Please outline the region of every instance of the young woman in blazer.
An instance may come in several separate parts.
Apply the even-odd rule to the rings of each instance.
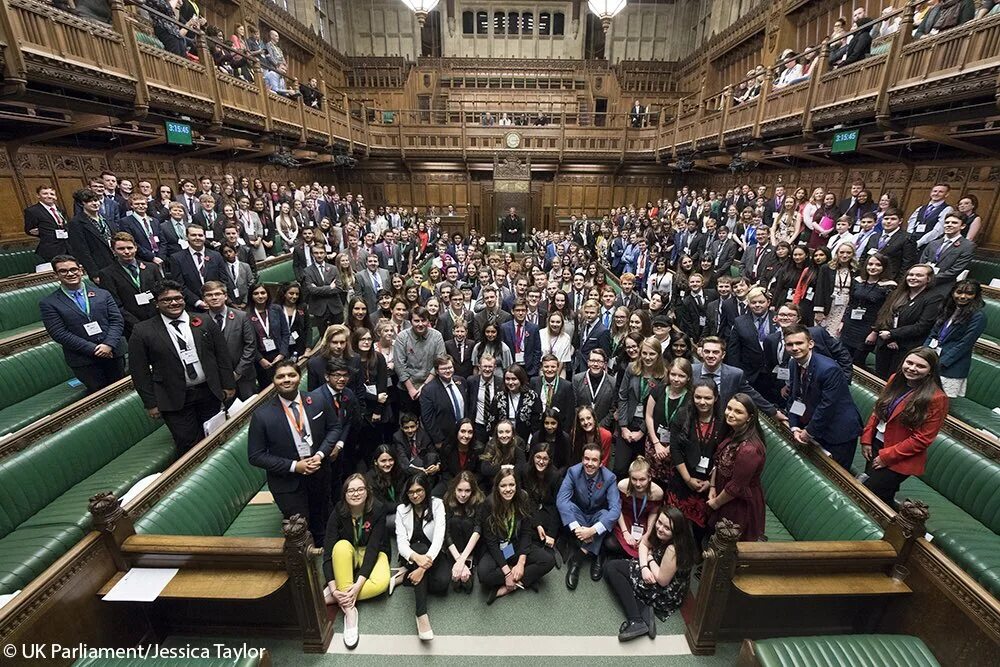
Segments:
[[[441,556],[447,525],[444,502],[440,499],[431,495],[431,482],[425,473],[417,473],[408,479],[405,486],[405,499],[397,506],[395,529],[397,548],[402,571],[393,578],[395,584],[403,583],[415,588],[415,611],[418,636],[422,641],[431,641],[434,637],[427,611],[427,592],[439,595],[447,593],[450,576],[448,559]],[[394,585],[390,583],[390,595]]]
[[[815,288],[814,315],[816,324],[824,327],[831,336],[837,336],[845,318],[853,278],[857,272],[854,244],[848,242],[839,244],[833,250],[835,257],[831,262],[820,266]]]
[[[447,521],[447,530],[445,538],[445,545],[452,564],[451,575],[452,586],[457,591],[464,591],[468,594],[472,592],[474,580],[473,576],[478,546],[482,531],[480,524],[482,505],[485,498],[472,472],[463,470],[451,480],[443,500],[445,505]]]
[[[494,434],[488,442],[483,453],[479,458],[481,486],[486,490],[492,490],[492,480],[501,472],[505,470],[516,470],[524,467],[526,463],[525,444],[516,434],[512,421],[505,418],[496,423]]]
[[[492,433],[495,425],[502,419],[510,420],[513,424],[516,434],[526,444],[533,429],[539,422],[541,415],[541,402],[537,393],[530,388],[527,374],[519,364],[513,364],[503,373],[504,389],[497,393],[487,419],[487,430]]]
[[[489,500],[484,507],[481,521],[483,554],[479,562],[478,577],[481,585],[491,589],[487,602],[489,606],[498,598],[512,594],[519,588],[535,588],[539,580],[554,567],[555,561],[551,552],[534,543],[532,539],[537,527],[531,523],[530,502],[525,492],[518,488],[516,476],[512,469],[504,468],[495,478]]]
[[[861,436],[862,453],[867,461],[865,486],[892,508],[900,485],[910,475],[921,475],[924,471],[927,458],[927,449],[934,441],[948,412],[948,400],[941,387],[937,352],[929,347],[917,347],[904,357],[900,370],[892,375],[876,401],[873,411]]]
[[[935,323],[943,296],[929,289],[934,274],[932,266],[918,263],[908,270],[903,284],[889,297],[879,313],[875,325],[877,340],[875,352],[876,358],[876,375],[885,380],[898,369],[903,358],[911,349],[920,345],[925,341]]]
[[[344,617],[344,642],[348,649],[356,648],[359,640],[357,602],[379,596],[388,589],[390,580],[389,564],[390,542],[385,520],[385,507],[370,494],[364,476],[352,473],[343,483],[343,495],[329,518],[325,538],[323,567],[328,589],[326,593],[327,603],[338,605]]]
[[[528,463],[519,471],[519,486],[527,493],[530,503],[531,521],[536,527],[539,543],[544,547],[553,549],[560,525],[560,519],[556,504],[556,498],[562,479],[562,475],[555,465],[553,450],[549,442],[541,441],[533,444],[529,453]]]
[[[984,309],[985,305],[980,284],[974,280],[965,280],[956,284],[926,342],[927,345],[939,353],[941,384],[946,395],[950,398],[965,397],[967,380],[971,367],[971,360],[976,340],[981,336],[986,327],[987,321]]]
[[[257,369],[258,384],[262,387],[269,386],[273,377],[273,365],[279,361],[288,357],[290,336],[285,318],[279,306],[271,304],[270,294],[264,285],[259,284],[251,289],[248,314],[256,336],[258,352]]]
[[[571,460],[579,460],[587,444],[596,444],[600,447],[601,455],[601,465],[607,468],[611,459],[613,436],[609,430],[600,426],[592,407],[587,404],[578,408],[576,414],[575,427],[573,433],[573,443],[571,455]]]
[[[682,358],[675,358],[669,364],[667,370],[667,382],[651,390],[645,406],[646,437],[645,442],[645,458],[648,463],[652,477],[667,489],[674,475],[671,451],[672,434],[669,428],[674,417],[685,403],[689,402],[693,371],[689,360]]]
[[[634,458],[643,452],[647,437],[645,416],[647,401],[651,392],[664,382],[666,375],[660,341],[654,337],[646,337],[642,342],[639,352],[639,359],[621,371],[626,375],[619,390],[618,419],[619,431],[616,435],[614,472],[618,478],[625,477],[629,465]]]
[[[473,475],[477,475],[480,469],[480,456],[482,452],[482,444],[476,441],[475,434],[475,425],[471,418],[465,418],[458,423],[454,441],[446,445],[441,455],[441,461],[443,469],[443,481],[447,484],[462,473],[467,472]]]
[[[374,335],[372,331],[362,326],[352,332],[351,341],[352,347],[357,353],[360,365],[360,383],[364,391],[359,397],[364,423],[360,431],[362,450],[370,450],[375,444],[391,439],[393,416],[388,393],[388,373],[385,359],[374,347]],[[369,458],[365,452],[364,461]]]
[[[308,342],[310,327],[307,321],[306,313],[301,303],[301,287],[296,283],[283,283],[279,289],[277,301],[281,306],[289,333],[289,352],[294,360],[304,354],[308,346]]]
[[[365,476],[369,491],[376,501],[380,502],[386,510],[387,529],[394,532],[396,507],[404,495],[405,474],[402,466],[400,465],[393,447],[388,444],[380,444],[375,449],[372,459],[372,464]]]
[[[862,257],[863,270],[852,281],[847,308],[838,334],[842,345],[850,351],[854,364],[867,369],[866,360],[877,340],[875,324],[880,310],[897,285],[888,274],[889,260],[883,255],[877,253]]]

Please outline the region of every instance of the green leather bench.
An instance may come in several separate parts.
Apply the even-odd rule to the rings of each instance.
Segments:
[[[15,275],[33,273],[35,272],[35,267],[44,261],[31,250],[19,250],[0,253],[0,278],[6,278]]]
[[[139,480],[165,468],[175,457],[174,445],[168,430],[162,423],[149,418],[137,394],[129,392],[24,449],[0,462],[0,594],[9,593],[22,588],[80,540],[91,527],[88,499],[100,491],[111,490],[120,496]]]
[[[914,636],[881,634],[809,636],[752,640],[745,640],[740,662],[741,666],[784,667],[933,667],[940,665],[922,640]]]
[[[72,667],[220,667],[264,667],[271,664],[270,654],[264,649],[260,656],[244,656],[232,658],[205,658],[195,657],[173,658],[162,657],[152,658],[104,658],[94,657],[82,658],[73,663]],[[216,653],[215,648],[210,646],[208,650],[212,654]]]
[[[923,475],[909,478],[903,483],[897,497],[923,501],[929,508],[928,532],[933,536],[933,542],[963,569],[995,595],[1000,595],[1000,495],[1000,463],[990,459],[945,433],[940,433],[928,450],[927,466]],[[853,383],[850,389],[857,405],[873,405],[877,397],[874,393]],[[859,452],[854,464],[858,471],[863,470],[864,463]]]
[[[264,268],[259,271],[259,281],[265,283],[278,283],[293,282],[295,278],[292,267],[292,263],[289,259]]]
[[[832,482],[799,453],[774,429],[765,424],[767,454],[762,479],[767,507],[766,512],[765,535],[769,541],[842,541],[877,540],[882,538],[883,530],[858,507]]]
[[[243,429],[238,435],[211,453],[204,463],[182,481],[161,500],[135,522],[136,532],[151,534],[244,537],[281,537],[282,514],[274,503],[248,504],[258,492],[267,490],[265,485],[266,471],[249,464],[247,453],[247,429]]]
[[[57,283],[51,282],[16,289],[0,293],[0,337],[4,338],[18,335],[30,330],[42,328],[40,311],[38,305],[41,299],[54,291],[57,287]]]
[[[1000,345],[1000,301],[990,298],[985,298],[985,306],[984,310],[987,320],[986,327],[982,336],[984,340]]]
[[[963,398],[949,399],[949,413],[973,427],[984,430],[995,435],[1000,435],[1000,416],[992,410],[1000,404],[1000,375],[996,371],[996,364],[977,354],[973,354],[966,394]]]
[[[75,379],[73,372],[65,363],[62,349],[57,343],[50,341],[0,359],[0,386],[4,387],[0,395],[0,435],[18,430],[64,407],[85,396],[85,387]]]
[[[970,263],[968,267],[969,273],[968,277],[976,280],[987,287],[994,278],[1000,278],[1000,261],[994,260],[988,260],[980,258],[974,258]]]

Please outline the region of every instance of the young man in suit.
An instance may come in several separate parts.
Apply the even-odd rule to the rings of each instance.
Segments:
[[[241,308],[245,308],[248,302],[249,293],[256,281],[251,267],[246,263],[238,259],[238,248],[226,243],[220,248],[224,269],[229,278],[229,288],[231,292],[231,300],[234,306]]]
[[[771,301],[768,294],[763,288],[755,287],[748,292],[749,313],[737,317],[728,337],[727,354],[730,364],[742,370],[748,383],[755,387],[765,396],[774,396],[774,387],[761,379],[770,377],[770,371],[762,373],[764,361],[764,342],[770,334],[778,331],[778,327],[772,320],[769,309]]]
[[[70,252],[69,243],[68,220],[65,213],[57,206],[58,197],[55,188],[50,185],[42,185],[35,189],[39,202],[24,209],[24,230],[26,234],[36,237],[38,241],[35,253],[45,261],[49,262],[58,255],[64,255]]]
[[[779,306],[773,318],[778,330],[768,334],[763,343],[763,365],[758,376],[762,385],[770,388],[771,394],[765,394],[770,401],[782,403],[781,390],[788,386],[790,375],[788,367],[790,356],[785,346],[782,330],[786,327],[797,325],[801,322],[801,312],[796,304],[788,302]],[[835,361],[841,369],[848,384],[852,382],[853,368],[851,353],[822,326],[807,327],[814,343],[816,352]]]
[[[613,420],[615,416],[613,408],[617,397],[616,392],[616,375],[607,371],[608,354],[602,349],[598,347],[591,350],[588,355],[587,370],[575,374],[572,381],[575,397],[575,403],[577,407],[586,405],[592,408],[600,426],[609,430],[613,430]]]
[[[590,351],[596,348],[600,348],[610,355],[610,332],[600,321],[598,314],[599,304],[593,300],[586,300],[583,305],[581,322],[575,333],[575,344],[576,354],[574,364],[574,372],[583,372],[587,367],[587,361]]]
[[[377,312],[378,308],[377,297],[378,290],[387,289],[391,286],[389,271],[379,268],[379,257],[374,254],[369,254],[365,261],[365,270],[356,274],[356,291],[368,306],[369,313]]]
[[[255,332],[246,313],[242,310],[227,306],[227,285],[218,281],[208,281],[203,287],[203,299],[209,307],[208,314],[223,333],[229,357],[233,364],[233,373],[236,384],[236,394],[239,399],[246,400],[258,392],[258,387],[255,364],[258,358],[258,351]]]
[[[278,395],[254,409],[249,426],[247,448],[249,463],[267,471],[268,487],[285,519],[297,514],[306,518],[316,546],[323,545],[329,510],[331,466],[329,460],[333,454],[335,433],[332,422],[333,417],[319,402],[299,390],[300,373],[292,360],[284,360],[276,363],[273,383]]]
[[[890,208],[886,210],[883,216],[883,233],[879,235],[874,235],[870,238],[864,254],[871,255],[877,252],[886,256],[890,262],[886,275],[901,284],[907,271],[917,260],[917,246],[914,238],[901,228],[901,218],[899,210]]]
[[[707,254],[713,260],[714,270],[717,276],[730,275],[730,270],[738,255],[739,249],[737,242],[730,237],[728,226],[723,225],[717,230],[718,237],[708,249]]]
[[[703,289],[704,280],[702,275],[698,273],[692,273],[688,279],[689,293],[680,300],[678,318],[681,329],[690,335],[693,341],[698,341],[703,336],[708,324],[708,304],[719,297],[715,291]]]
[[[957,278],[971,263],[977,244],[961,235],[966,223],[966,218],[962,213],[954,212],[946,215],[943,224],[943,237],[931,242],[924,247],[919,263],[931,265],[935,273],[931,290],[946,296],[955,285]]]
[[[106,267],[100,273],[101,285],[112,295],[124,318],[124,336],[127,341],[135,325],[156,315],[152,292],[153,286],[164,277],[157,264],[136,260],[137,246],[130,234],[126,232],[119,232],[114,235],[112,242],[113,250],[117,260],[113,265]]]
[[[101,215],[102,196],[90,189],[76,191],[74,198],[82,209],[68,224],[69,244],[71,251],[93,281],[99,282],[99,272],[116,261],[110,247],[111,238],[116,231],[108,220]]]
[[[307,311],[313,324],[323,333],[330,325],[343,323],[343,313],[346,295],[346,289],[337,282],[340,273],[331,265],[326,262],[327,252],[322,243],[316,243],[312,249],[314,263],[305,270],[302,276],[302,285]]]
[[[539,397],[543,413],[550,409],[555,409],[558,413],[558,420],[560,429],[565,432],[571,432],[575,420],[576,402],[576,397],[572,383],[560,377],[560,361],[554,354],[546,354],[541,360],[541,374],[531,380],[530,385]]]
[[[452,328],[453,337],[445,341],[445,351],[454,361],[456,375],[467,380],[472,377],[475,369],[472,357],[472,351],[475,343],[468,339],[468,328],[465,320],[459,320]]]
[[[359,400],[356,393],[348,386],[352,371],[342,359],[332,358],[326,362],[325,373],[325,382],[308,394],[332,419],[328,426],[332,445],[330,456],[332,467],[330,482],[331,497],[339,498],[343,479],[355,472],[362,472],[369,462],[361,460],[362,447],[368,443],[359,443],[356,437],[357,431],[355,427],[362,419]]]
[[[220,411],[223,403],[234,396],[236,387],[232,362],[222,333],[211,318],[188,314],[185,310],[184,287],[175,280],[163,280],[155,286],[153,294],[158,316],[137,324],[129,341],[129,367],[135,388],[152,419],[163,418],[173,438],[179,455],[187,451],[204,437],[203,423]]]
[[[117,225],[119,230],[130,234],[133,238],[136,245],[136,256],[143,261],[162,265],[164,261],[160,255],[159,223],[148,215],[148,201],[142,194],[134,194],[131,199],[131,210],[129,214],[118,220]]]
[[[241,235],[241,230],[237,223],[226,223],[223,232],[223,245],[230,245],[236,252],[236,256],[239,262],[246,264],[249,268],[252,275],[253,282],[256,282],[258,272],[256,259],[253,250],[248,246],[246,241]]]
[[[943,183],[937,183],[931,189],[928,203],[916,209],[907,220],[906,230],[907,234],[914,242],[920,252],[928,244],[942,235],[945,217],[954,210],[947,202],[946,199],[950,191],[950,185]]]
[[[495,372],[496,366],[496,361],[490,354],[485,354],[479,359],[478,374],[473,375],[468,382],[468,397],[467,402],[469,418],[474,420],[476,437],[477,442],[487,442],[489,438],[487,427],[488,415],[495,398],[503,389],[502,374]]]
[[[214,196],[210,194],[201,194],[198,198],[200,209],[195,212],[191,217],[190,224],[194,224],[200,226],[204,231],[207,246],[213,249],[218,249],[221,245],[222,239],[221,216],[216,210],[216,201]]]
[[[169,260],[174,254],[187,249],[185,210],[183,205],[179,202],[171,202],[167,207],[167,217],[159,224],[158,235],[160,248],[158,255],[167,262],[164,266],[166,273],[170,272]]]
[[[617,295],[614,301],[614,307],[625,306],[630,312],[642,308],[644,304],[643,298],[636,288],[639,281],[636,275],[627,272],[622,274],[620,281],[621,289],[621,293]],[[607,285],[602,294],[602,301],[606,292],[614,289]]]
[[[480,295],[484,308],[473,317],[472,336],[477,341],[481,339],[483,329],[489,323],[495,324],[499,327],[512,319],[511,314],[499,308],[499,291],[494,285],[487,285],[482,288]]]
[[[539,329],[526,321],[527,307],[523,300],[518,299],[514,304],[512,310],[513,319],[501,325],[500,331],[503,341],[510,349],[514,358],[514,362],[521,365],[530,378],[538,375],[541,356],[541,347]]]
[[[556,503],[562,523],[570,532],[573,545],[573,554],[568,563],[566,578],[567,589],[576,590],[582,559],[588,555],[592,558],[590,572],[592,581],[599,581],[603,575],[604,554],[602,549],[605,535],[612,530],[621,513],[620,497],[614,473],[601,465],[601,450],[599,444],[593,443],[585,446],[581,463],[571,466],[567,471],[557,494]]]
[[[124,320],[112,296],[108,291],[84,283],[82,268],[74,256],[58,255],[51,262],[60,284],[59,288],[39,302],[42,321],[50,337],[62,346],[66,363],[87,389],[88,393],[93,393],[124,377],[125,340],[123,336]]]
[[[720,399],[723,408],[736,393],[746,393],[761,411],[782,421],[787,421],[787,417],[748,383],[742,370],[733,366],[723,363],[726,353],[726,342],[717,337],[709,337],[702,340],[701,346],[703,362],[692,364],[692,380],[704,379],[714,381],[719,389]]]
[[[793,360],[790,365],[789,426],[796,441],[804,445],[812,443],[821,447],[842,467],[849,471],[855,454],[858,438],[862,431],[862,420],[840,368],[833,360],[814,352],[814,344],[809,330],[800,324],[784,328],[785,347]]]
[[[730,317],[731,309],[729,305],[735,301],[732,291],[732,278],[728,275],[721,275],[717,281],[716,298],[707,304],[707,324],[703,331],[702,336],[712,335],[727,339],[733,323]]]
[[[203,311],[208,309],[201,297],[203,284],[210,279],[224,282],[231,290],[229,275],[225,270],[223,258],[219,253],[205,247],[205,230],[199,225],[192,223],[186,229],[186,237],[187,249],[179,251],[170,257],[170,273],[174,280],[181,284],[188,309]]]
[[[305,270],[315,262],[313,255],[313,245],[315,234],[313,227],[301,228],[300,236],[292,251],[292,265],[294,275],[297,281],[301,281]]]
[[[465,380],[455,374],[454,360],[447,354],[438,357],[435,361],[435,377],[424,384],[419,396],[421,421],[426,432],[439,453],[454,440],[458,422],[465,418],[467,411],[467,388]]]

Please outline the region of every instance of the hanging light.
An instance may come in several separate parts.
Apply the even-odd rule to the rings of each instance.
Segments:
[[[600,19],[601,24],[605,33],[609,30],[612,18],[621,12],[627,4],[627,0],[588,0],[588,5],[591,12]]]
[[[437,5],[440,0],[401,0],[409,9],[415,13],[419,25],[422,29],[427,16]]]

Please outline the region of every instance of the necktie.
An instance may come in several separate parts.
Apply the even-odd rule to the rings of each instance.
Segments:
[[[604,314],[603,323],[606,328],[610,328],[611,320],[611,312],[606,310]]]
[[[554,388],[552,384],[546,383],[545,387],[546,391],[546,408],[551,408],[552,403],[554,396]]]
[[[72,292],[73,298],[76,303],[82,312],[87,312],[87,304],[82,290],[79,290]]]
[[[234,283],[237,279],[237,273],[238,265],[235,261],[231,265],[231,271]]]
[[[221,312],[215,314],[214,317],[216,323],[220,330],[223,328],[224,322],[223,315]]]
[[[181,322],[178,318],[169,323],[174,326],[178,333],[177,339],[178,346],[182,353],[188,351],[188,346],[186,341],[180,328]],[[197,371],[192,363],[184,362],[185,370],[187,377],[192,380],[196,379],[197,375]]]
[[[58,210],[54,205],[49,208],[51,214],[60,227],[63,225],[64,221],[63,217],[58,211]]]
[[[703,297],[700,295],[696,297],[696,302],[699,308],[703,307]]]
[[[757,322],[758,338],[762,342],[766,336],[765,317],[760,317]]]
[[[202,259],[202,252],[195,252],[194,254],[197,268],[201,276],[204,277],[204,263]]]
[[[451,400],[456,421],[460,421],[463,417],[461,404],[454,382],[448,385],[448,392]]]
[[[493,385],[492,378],[488,379],[490,380],[486,380],[485,389],[485,403],[488,407],[492,402],[492,393]]]
[[[381,281],[376,271],[371,274],[373,284],[375,288],[376,292],[381,290]]]
[[[523,325],[519,324],[516,326],[515,345],[515,353],[520,353],[523,348]]]
[[[886,246],[889,239],[889,234],[884,233],[880,239],[878,243],[878,249],[881,250]]]
[[[139,268],[134,264],[128,264],[127,267],[132,276],[134,282],[138,284],[139,280]]]
[[[704,376],[712,379],[721,390],[721,379],[717,373],[706,373]]]
[[[188,211],[189,215],[193,215],[194,211],[194,198],[189,196],[187,199],[188,203]]]
[[[152,229],[149,223],[149,219],[145,217],[140,218],[142,223],[144,231],[146,235],[149,240],[152,251],[155,252],[158,250],[158,243],[152,231]]]
[[[178,220],[174,222],[175,232],[179,240],[185,238],[185,231],[183,221]]]

